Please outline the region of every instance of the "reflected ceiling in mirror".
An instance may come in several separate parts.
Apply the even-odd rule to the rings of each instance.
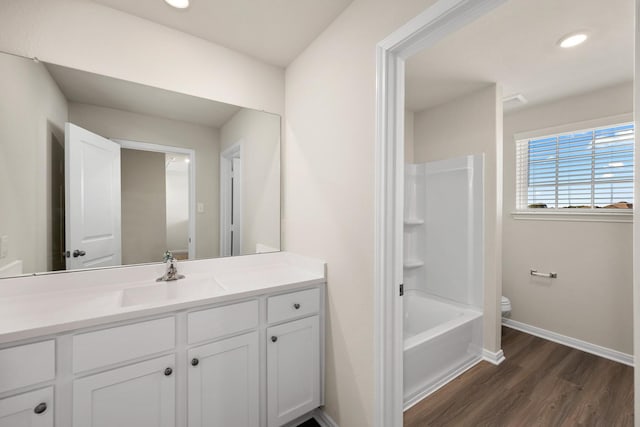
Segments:
[[[280,249],[280,116],[173,92],[11,55],[0,53],[0,71],[5,78],[0,83],[0,181],[0,278],[43,272],[136,264],[162,261],[164,252],[170,250],[179,259],[198,259],[276,251]]]

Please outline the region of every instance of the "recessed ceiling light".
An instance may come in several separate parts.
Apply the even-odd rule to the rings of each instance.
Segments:
[[[559,46],[563,48],[569,48],[574,47],[584,42],[587,38],[587,34],[583,33],[575,33],[562,37],[559,42]]]
[[[189,0],[165,0],[166,3],[175,8],[182,9],[186,9],[189,5]]]

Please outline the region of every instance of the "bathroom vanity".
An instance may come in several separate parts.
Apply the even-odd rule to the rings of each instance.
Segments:
[[[269,254],[185,262],[178,267],[187,278],[174,282],[156,282],[164,266],[159,264],[14,278],[0,280],[0,426],[163,426],[254,426],[269,427],[283,425],[323,405],[324,314],[326,277],[324,262],[281,252]]]

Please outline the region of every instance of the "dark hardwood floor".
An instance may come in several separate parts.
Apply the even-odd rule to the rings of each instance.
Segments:
[[[404,413],[404,427],[424,426],[479,426],[601,426],[606,427],[633,426],[633,368],[508,328],[503,328],[502,345],[506,359],[501,365],[497,366],[482,362]]]

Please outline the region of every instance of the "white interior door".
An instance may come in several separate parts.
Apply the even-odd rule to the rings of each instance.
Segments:
[[[65,216],[67,269],[113,266],[121,265],[121,194],[120,145],[70,123],[65,124],[65,188],[66,210]]]

